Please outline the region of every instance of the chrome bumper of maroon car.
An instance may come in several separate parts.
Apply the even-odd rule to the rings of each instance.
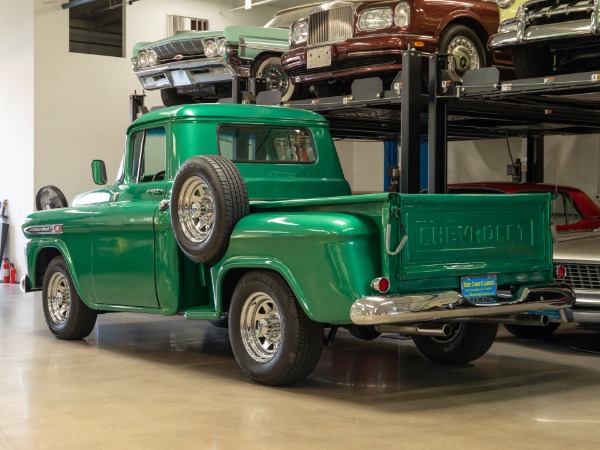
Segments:
[[[374,325],[411,323],[429,321],[453,320],[524,313],[543,310],[557,310],[571,307],[575,302],[575,294],[570,286],[560,283],[522,288],[518,296],[513,300],[500,299],[495,303],[490,303],[474,305],[465,300],[459,293],[452,291],[402,296],[369,296],[356,300],[351,307],[350,316],[352,322],[358,325]]]

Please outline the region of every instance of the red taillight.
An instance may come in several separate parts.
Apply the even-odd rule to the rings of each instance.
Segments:
[[[373,280],[371,284],[372,289],[377,291],[381,293],[387,293],[390,287],[390,284],[388,279],[384,277],[380,277]]]
[[[565,266],[559,265],[560,266],[556,266],[555,270],[556,278],[559,279],[563,279],[565,278],[567,274],[567,270]]]

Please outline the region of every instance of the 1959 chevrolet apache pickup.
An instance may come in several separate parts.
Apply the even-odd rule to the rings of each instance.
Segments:
[[[99,312],[137,312],[170,315],[182,314],[188,319],[227,320],[232,349],[239,366],[253,382],[269,385],[283,385],[297,382],[310,375],[320,358],[325,328],[346,327],[356,337],[371,339],[384,332],[411,335],[420,352],[440,363],[466,363],[485,355],[495,339],[498,323],[543,323],[547,316],[528,314],[542,310],[560,313],[575,302],[571,287],[553,281],[549,194],[503,196],[493,195],[412,194],[388,193],[353,195],[343,175],[326,121],[319,114],[287,108],[250,105],[205,104],[177,106],[151,112],[137,119],[128,129],[125,152],[115,183],[77,196],[70,207],[37,212],[28,216],[22,225],[27,241],[28,274],[21,283],[25,290],[42,290],[44,315],[51,332],[60,339],[84,339],[93,329]],[[106,185],[104,162],[91,163],[95,183]]]

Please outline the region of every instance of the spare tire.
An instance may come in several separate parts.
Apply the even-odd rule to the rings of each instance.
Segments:
[[[184,254],[195,262],[210,263],[219,261],[227,250],[233,229],[237,222],[249,213],[249,201],[245,183],[238,169],[231,161],[219,156],[197,156],[189,159],[180,167],[174,179],[171,197],[171,223],[177,243]]]

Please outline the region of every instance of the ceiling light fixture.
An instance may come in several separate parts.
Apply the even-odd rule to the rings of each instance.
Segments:
[[[252,5],[252,0],[245,0],[245,4],[244,9],[251,9]]]

